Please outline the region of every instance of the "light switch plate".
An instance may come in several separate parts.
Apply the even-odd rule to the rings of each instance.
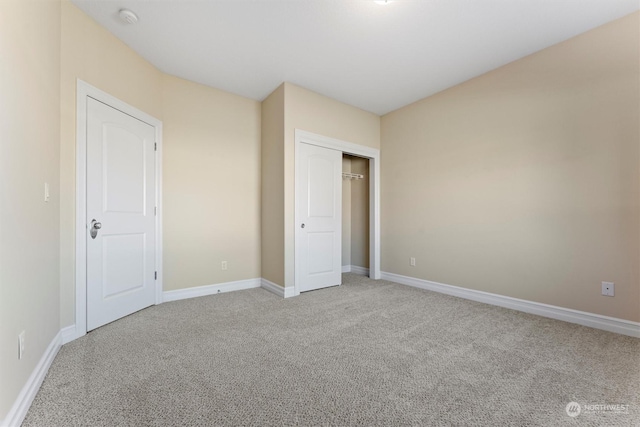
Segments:
[[[20,360],[24,356],[25,346],[25,331],[23,331],[19,334],[18,339],[18,359]]]

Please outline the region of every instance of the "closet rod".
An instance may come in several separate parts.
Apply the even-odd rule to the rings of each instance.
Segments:
[[[360,174],[349,173],[347,172],[343,172],[342,175],[343,178],[356,179],[363,179],[364,177],[364,175]]]

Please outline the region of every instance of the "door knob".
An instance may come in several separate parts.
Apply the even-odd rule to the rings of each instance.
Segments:
[[[98,230],[102,228],[102,224],[94,219],[92,219],[91,223],[90,234],[92,238],[93,239],[97,238]]]
[[[301,225],[301,228],[305,228],[305,224],[303,222]]]

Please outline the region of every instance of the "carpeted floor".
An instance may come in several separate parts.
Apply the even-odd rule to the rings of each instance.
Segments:
[[[119,320],[64,346],[57,356],[25,420],[23,426],[122,426],[237,425],[256,426],[279,425],[448,425],[640,426],[640,340],[382,281],[346,274],[343,286],[311,292],[286,301],[260,288],[162,304]],[[611,412],[597,413],[584,405],[628,404],[628,414]],[[572,400],[582,405],[582,413],[573,419],[564,409]]]

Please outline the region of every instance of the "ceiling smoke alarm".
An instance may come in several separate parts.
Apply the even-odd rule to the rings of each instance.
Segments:
[[[136,24],[138,21],[138,17],[135,13],[130,10],[126,9],[121,9],[118,13],[118,15],[122,22],[126,23],[127,24]]]

